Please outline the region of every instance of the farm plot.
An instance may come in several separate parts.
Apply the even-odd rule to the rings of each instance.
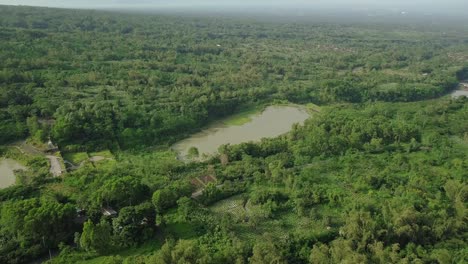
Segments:
[[[246,217],[248,213],[247,212],[244,207],[245,200],[244,199],[241,195],[237,195],[220,201],[211,206],[210,205],[210,210],[216,213],[225,214],[230,214],[235,217],[239,220]]]
[[[105,151],[87,153],[89,152],[70,152],[63,155],[64,159],[68,166],[68,170],[74,170],[78,169],[87,164],[91,164],[91,166],[102,168],[108,166],[106,167],[112,166],[116,162],[114,157],[112,153],[108,150],[103,150]]]

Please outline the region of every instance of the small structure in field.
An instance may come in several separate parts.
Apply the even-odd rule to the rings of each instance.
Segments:
[[[109,217],[113,217],[117,216],[117,213],[113,208],[109,207],[103,207],[101,210],[102,214],[105,216]]]
[[[140,225],[144,226],[149,224],[149,221],[147,217],[145,217],[140,221]]]

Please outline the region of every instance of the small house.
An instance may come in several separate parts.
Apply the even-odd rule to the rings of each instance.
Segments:
[[[149,221],[148,218],[145,217],[141,220],[140,225],[145,226],[143,225],[148,225]]]
[[[115,217],[117,214],[117,212],[113,209],[110,207],[103,207],[101,210],[101,211],[104,216],[111,217]]]

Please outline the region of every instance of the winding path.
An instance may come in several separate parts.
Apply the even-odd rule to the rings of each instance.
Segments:
[[[61,176],[62,174],[62,170],[59,159],[58,157],[51,155],[47,155],[43,152],[33,146],[26,143],[26,141],[22,141],[17,143],[12,145],[12,146],[16,148],[22,153],[26,153],[31,155],[35,155],[44,156],[48,159],[50,164],[50,168],[49,170],[51,174],[55,177]]]

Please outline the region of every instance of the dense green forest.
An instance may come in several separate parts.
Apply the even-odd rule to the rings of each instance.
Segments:
[[[277,22],[217,17],[187,17],[165,14],[127,14],[96,11],[0,6],[0,155],[22,161],[30,170],[17,172],[17,184],[0,190],[0,263],[25,263],[54,256],[48,263],[439,263],[468,263],[468,99],[446,96],[468,77],[468,28],[461,26],[427,26],[379,24],[341,24],[310,22]],[[320,105],[304,125],[294,125],[290,132],[277,138],[220,147],[218,155],[201,162],[181,162],[168,146],[212,122],[247,108],[277,102]],[[59,177],[52,177],[46,157],[22,152],[17,142],[24,142],[41,148],[49,138],[58,144],[61,156],[80,166]],[[92,162],[92,156],[105,156],[102,162]],[[112,208],[117,214],[105,215],[104,208]],[[203,184],[203,191],[194,197],[198,184]],[[216,180],[203,182],[206,175]]]

